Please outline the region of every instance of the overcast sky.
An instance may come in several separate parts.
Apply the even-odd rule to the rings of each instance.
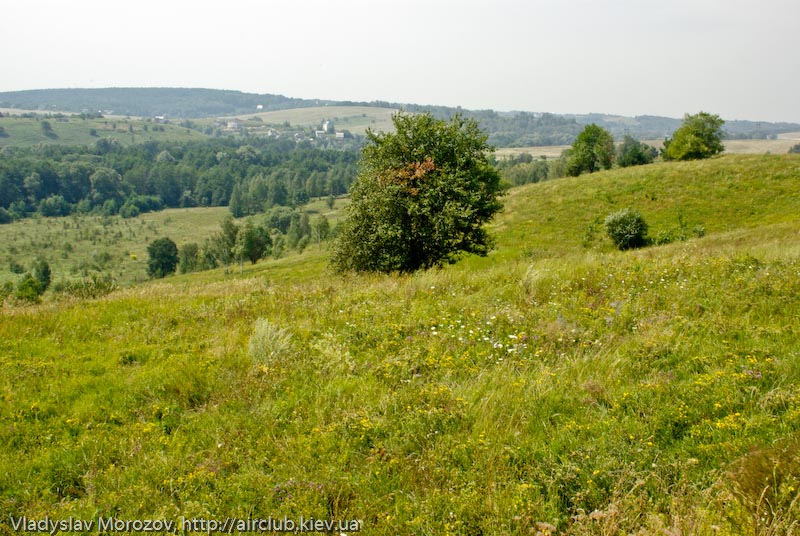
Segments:
[[[0,0],[0,91],[64,87],[199,87],[281,94],[292,97],[366,101],[379,100],[481,109],[672,116],[707,111],[732,119],[800,122],[800,0],[459,0],[364,1],[360,0],[194,0]]]

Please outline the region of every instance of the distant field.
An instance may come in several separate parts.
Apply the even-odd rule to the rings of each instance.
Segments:
[[[557,146],[541,146],[525,147],[503,148],[498,148],[495,153],[498,158],[507,158],[522,154],[529,154],[536,158],[543,156],[549,158],[558,158],[564,150],[569,148],[569,145],[559,145]]]
[[[792,138],[787,137],[774,140],[729,140],[724,142],[727,153],[738,154],[762,154],[766,153],[779,154],[785,154],[793,146],[800,143],[800,137]]]
[[[333,120],[336,130],[348,130],[355,134],[363,134],[368,127],[378,131],[382,130],[386,131],[392,128],[391,116],[396,113],[397,109],[362,106],[323,106],[321,107],[301,108],[266,112],[262,113],[242,115],[237,117],[245,120],[254,117],[258,117],[267,124],[281,124],[288,121],[292,126],[300,126],[311,127],[319,125],[325,120]]]
[[[39,143],[65,145],[91,145],[101,138],[116,138],[122,146],[151,141],[176,141],[199,140],[207,137],[198,131],[171,124],[160,125],[139,120],[113,117],[107,117],[96,119],[82,119],[78,116],[29,118],[21,117],[9,117],[3,112],[0,122],[3,131],[0,135],[0,146],[31,146]],[[26,112],[19,110],[10,110],[14,115]],[[50,124],[50,130],[45,130],[44,121]]]

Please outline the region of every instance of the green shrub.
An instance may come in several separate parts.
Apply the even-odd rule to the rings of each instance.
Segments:
[[[32,276],[38,281],[41,288],[42,293],[49,288],[51,281],[51,270],[48,263],[43,258],[37,258],[37,260],[33,263],[31,271]]]
[[[21,274],[25,272],[25,268],[19,263],[14,259],[12,258],[13,259],[9,259],[9,269],[11,273],[17,274]]]
[[[7,297],[11,295],[14,289],[12,282],[7,281],[0,286],[0,306],[4,302]]]
[[[81,279],[68,281],[59,281],[53,285],[53,291],[59,293],[73,296],[84,299],[96,298],[104,296],[110,293],[118,288],[116,281],[110,274],[100,274],[94,273]]]
[[[6,224],[11,223],[15,220],[13,216],[9,211],[2,207],[0,207],[0,224]]]
[[[32,303],[36,303],[40,302],[40,297],[44,290],[40,281],[30,274],[26,274],[24,278],[17,285],[15,293],[15,298],[20,301]]]
[[[155,278],[162,278],[175,272],[179,261],[177,245],[170,238],[164,237],[155,240],[146,248],[149,256],[147,272],[150,277]]]
[[[123,218],[127,219],[137,217],[140,213],[139,208],[134,204],[127,200],[119,210],[119,215]]]
[[[647,241],[646,237],[647,233],[648,227],[641,214],[635,209],[627,208],[611,214],[606,217],[605,222],[606,231],[611,239],[620,250],[632,249],[646,245]]]

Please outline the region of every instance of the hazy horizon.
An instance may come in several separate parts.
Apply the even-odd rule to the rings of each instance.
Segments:
[[[591,113],[680,117],[703,110],[733,120],[800,122],[796,93],[800,83],[800,68],[790,57],[800,46],[796,23],[800,18],[800,3],[784,0],[748,1],[680,0],[669,3],[627,0],[452,2],[442,0],[383,2],[310,0],[301,4],[234,0],[221,4],[142,1],[110,4],[99,0],[0,2],[0,10],[7,22],[0,37],[0,60],[3,66],[0,91],[59,88],[150,87],[210,88],[310,99],[393,102],[484,109],[580,114]]]

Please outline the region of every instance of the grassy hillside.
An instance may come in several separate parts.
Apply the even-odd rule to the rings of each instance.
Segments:
[[[101,138],[116,138],[123,146],[150,141],[163,141],[168,140],[177,142],[202,139],[207,137],[197,131],[171,124],[160,125],[136,119],[113,117],[94,119],[83,119],[78,116],[49,117],[41,116],[36,117],[8,116],[4,114],[0,119],[0,148],[7,146],[29,146],[39,144],[82,145],[91,145]]]
[[[409,276],[328,274],[324,249],[247,268],[243,275],[214,272],[177,277],[117,292],[99,300],[2,308],[0,316],[0,506],[7,516],[158,518],[204,517],[358,519],[365,534],[698,534],[785,534],[800,515],[800,331],[800,158],[791,156],[727,156],[703,162],[662,164],[536,184],[513,190],[494,228],[498,248],[487,258],[468,258],[455,265]],[[614,251],[597,224],[608,212],[627,206],[641,209],[654,234],[704,228],[706,236],[630,252]]]
[[[35,217],[0,226],[0,285],[8,281],[14,283],[22,277],[11,271],[13,263],[27,270],[38,256],[44,258],[51,268],[53,282],[75,280],[94,274],[104,273],[112,276],[118,285],[125,287],[147,281],[147,245],[156,239],[165,236],[172,239],[179,247],[190,242],[202,244],[204,240],[220,230],[220,221],[231,213],[227,207],[200,207],[192,208],[169,209],[143,214],[135,218],[125,219],[118,216],[106,216],[74,214],[68,217],[51,218]],[[326,200],[316,199],[298,209],[311,215],[324,214],[334,226],[338,216],[338,209],[346,203],[346,199],[336,199],[332,212],[326,205]],[[253,216],[256,222],[261,223],[262,216]]]
[[[210,208],[171,209],[144,214],[136,218],[124,219],[118,216],[73,215],[61,218],[37,218],[21,220],[0,227],[0,284],[18,279],[10,270],[11,261],[28,268],[38,256],[44,257],[53,271],[53,281],[76,278],[100,271],[110,274],[121,285],[126,286],[147,280],[147,245],[158,237],[167,236],[180,245],[192,241],[202,243],[203,239],[218,231],[220,221],[230,213],[227,207],[208,207]]]

